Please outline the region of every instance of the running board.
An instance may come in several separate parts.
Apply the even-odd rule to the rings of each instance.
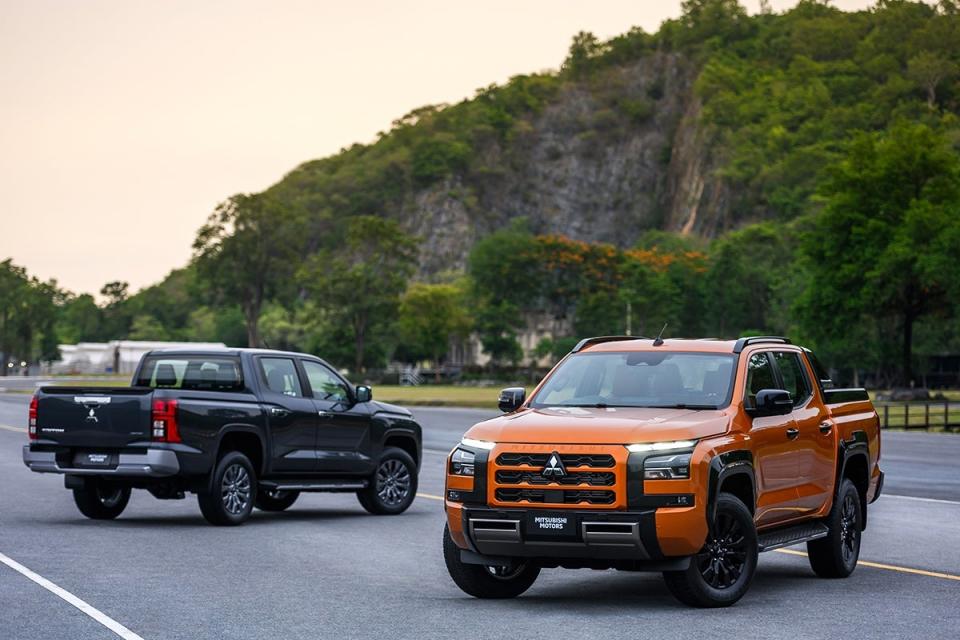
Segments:
[[[346,492],[362,490],[368,487],[368,481],[364,480],[357,481],[327,481],[305,482],[264,481],[260,483],[260,487],[267,490],[274,491],[325,492]]]
[[[829,530],[825,525],[818,522],[797,525],[758,534],[758,546],[760,552],[768,551],[818,539],[828,536]]]

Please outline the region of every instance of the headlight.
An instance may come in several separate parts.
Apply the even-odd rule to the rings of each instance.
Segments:
[[[690,477],[690,466],[691,454],[688,453],[670,455],[649,457],[644,460],[644,479],[655,480],[668,479],[685,479]]]
[[[496,442],[485,441],[468,438],[462,438],[461,443],[466,446],[476,448],[487,450],[492,450],[496,446]]]
[[[674,441],[652,443],[634,444],[626,445],[627,450],[634,453],[643,452],[662,451],[678,449],[686,449],[695,447],[696,441],[686,440]]]
[[[450,464],[450,473],[454,475],[470,476],[474,476],[475,470],[474,463],[476,455],[472,452],[457,448],[452,454]]]

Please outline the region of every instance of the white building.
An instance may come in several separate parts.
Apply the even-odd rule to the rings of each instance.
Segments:
[[[149,351],[167,349],[208,349],[227,348],[223,343],[142,341],[119,340],[105,343],[82,342],[74,345],[59,345],[61,359],[51,364],[49,373],[82,374],[132,374],[142,356]]]

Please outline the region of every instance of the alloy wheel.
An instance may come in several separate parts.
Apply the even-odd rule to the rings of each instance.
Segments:
[[[712,587],[718,589],[726,589],[735,585],[743,573],[747,559],[748,542],[742,527],[738,520],[729,514],[720,513],[705,546],[696,557],[698,568],[704,580]]]
[[[856,496],[849,494],[845,496],[841,511],[840,532],[842,557],[845,564],[849,565],[854,559],[858,551],[860,533],[857,512]]]
[[[382,503],[388,506],[396,506],[401,504],[408,498],[411,488],[411,477],[409,469],[401,460],[390,459],[381,463],[376,473],[376,487],[378,496]]]
[[[249,474],[244,466],[239,464],[231,464],[224,473],[221,488],[223,504],[226,510],[232,514],[238,515],[244,512],[249,504],[251,496],[251,482]]]

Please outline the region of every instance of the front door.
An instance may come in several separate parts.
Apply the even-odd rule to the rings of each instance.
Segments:
[[[298,374],[294,359],[285,357],[259,357],[257,363],[263,387],[263,397],[273,448],[270,468],[274,471],[290,473],[303,472],[315,472],[317,468],[316,445],[316,435],[318,416],[312,400],[308,397]]]
[[[754,444],[755,459],[754,464],[758,492],[755,519],[758,526],[770,525],[788,520],[797,515],[797,489],[796,485],[797,463],[791,429],[797,428],[791,415],[753,417],[750,436]],[[778,382],[771,355],[765,351],[752,354],[747,365],[745,406],[754,407],[756,395],[760,390],[780,388]]]
[[[368,472],[372,470],[370,431],[371,408],[365,403],[355,403],[346,382],[324,364],[311,360],[301,360],[319,420],[316,445],[319,470],[323,472]]]
[[[799,353],[791,351],[772,352],[784,388],[794,400],[794,409],[791,416],[799,433],[793,443],[797,465],[797,477],[796,484],[798,493],[796,505],[800,514],[818,511],[830,499],[835,473],[834,461],[836,454],[832,426],[824,409],[814,399],[813,388],[810,377]]]

